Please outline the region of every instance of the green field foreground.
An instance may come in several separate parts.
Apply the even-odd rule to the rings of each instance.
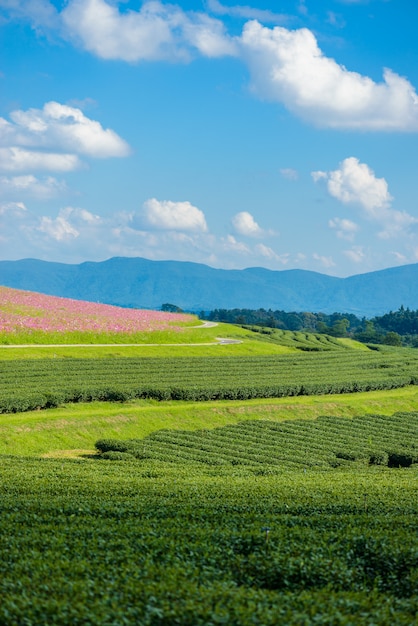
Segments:
[[[4,348],[0,351],[0,624],[7,626],[218,626],[372,626],[415,626],[418,612],[418,385],[418,353],[414,350],[376,350],[304,336],[286,335],[281,345],[261,336],[236,345],[141,347],[152,352],[139,358],[138,347]],[[127,451],[128,440],[139,440]]]
[[[417,470],[378,468],[326,471],[286,471],[272,475],[256,475],[244,467],[214,468],[146,462],[79,461],[2,457],[0,480],[1,510],[0,556],[0,623],[5,626],[130,625],[153,626],[205,626],[216,623],[231,626],[310,626],[315,624],[339,626],[412,626],[417,623],[418,599],[417,491],[418,475]]]

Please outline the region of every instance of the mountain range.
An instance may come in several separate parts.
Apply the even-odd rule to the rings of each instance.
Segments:
[[[159,309],[164,303],[173,304],[187,311],[197,312],[223,308],[274,309],[272,310],[353,313],[358,316],[372,317],[396,310],[402,305],[414,310],[418,309],[418,264],[406,265],[343,278],[334,277],[312,271],[295,269],[275,271],[262,268],[251,268],[240,270],[216,269],[202,264],[174,261],[153,261],[142,258],[117,257],[101,262],[86,262],[79,264],[67,264],[28,259],[13,261],[0,261],[0,285],[58,296],[135,308]]]

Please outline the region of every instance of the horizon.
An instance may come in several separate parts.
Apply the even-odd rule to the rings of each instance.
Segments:
[[[19,259],[0,259],[0,265],[2,262],[13,263],[17,263],[23,261],[31,261],[55,264],[76,266],[86,264],[102,264],[116,259],[129,260],[133,260],[138,259],[150,262],[161,263],[187,263],[204,266],[214,270],[243,272],[249,270],[265,270],[271,272],[291,272],[296,271],[313,273],[323,275],[329,277],[343,280],[361,275],[387,271],[418,264],[418,262],[392,266],[369,271],[359,272],[345,276],[338,276],[334,274],[328,274],[327,272],[299,267],[273,269],[263,266],[251,266],[240,268],[230,268],[218,267],[202,262],[177,260],[175,259],[151,259],[140,256],[114,256],[99,260],[85,260],[80,262],[58,261],[54,261],[30,257],[23,257]]]
[[[300,269],[343,278],[418,262],[418,207],[415,188],[418,155],[414,145],[418,128],[418,46],[415,29],[418,5],[407,0],[282,0],[279,13],[275,0],[256,0],[243,4],[227,0],[179,0],[170,3],[152,0],[33,0],[26,2],[0,0],[0,81],[0,259],[29,258],[73,264],[120,256],[199,263],[218,269],[246,269],[260,267],[274,271]]]

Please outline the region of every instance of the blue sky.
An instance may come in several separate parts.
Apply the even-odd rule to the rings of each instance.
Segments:
[[[229,0],[185,0],[178,3],[99,0],[0,0],[0,259],[11,260],[29,257],[68,263],[103,260],[116,255],[201,262],[219,268],[265,267],[276,270],[303,268],[341,277],[418,261],[418,45],[416,35],[418,4],[409,0],[265,0],[236,4]]]

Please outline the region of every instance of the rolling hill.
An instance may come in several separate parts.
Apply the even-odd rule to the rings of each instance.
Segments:
[[[128,307],[158,309],[164,303],[172,303],[188,311],[207,311],[217,308],[260,308],[290,311],[337,312],[350,312],[360,316],[370,317],[398,309],[401,305],[418,310],[418,263],[342,278],[334,277],[315,272],[299,269],[276,271],[260,268],[233,270],[216,269],[202,264],[173,261],[153,261],[142,258],[115,257],[102,262],[86,262],[74,265],[27,259],[15,261],[0,261],[0,285],[58,296]]]

